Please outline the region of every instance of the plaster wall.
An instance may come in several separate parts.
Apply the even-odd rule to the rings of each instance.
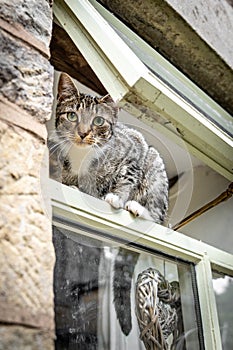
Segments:
[[[233,47],[232,43],[233,25],[233,2],[229,0],[185,0],[181,1],[177,0],[166,0],[187,22],[198,34],[205,41],[212,47],[231,68],[233,68]]]

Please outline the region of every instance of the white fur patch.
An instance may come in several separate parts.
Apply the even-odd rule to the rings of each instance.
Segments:
[[[123,202],[119,197],[118,195],[112,193],[108,193],[105,198],[106,203],[107,202],[115,208],[117,209],[122,208],[123,208]]]
[[[136,201],[128,201],[125,206],[125,209],[131,213],[135,216],[143,218],[143,219],[152,220],[152,218],[147,209],[141,205]]]
[[[79,174],[80,173],[85,173],[90,163],[90,160],[93,156],[93,152],[94,152],[91,146],[83,146],[79,147],[73,144],[68,153],[70,162],[71,162],[72,171]]]

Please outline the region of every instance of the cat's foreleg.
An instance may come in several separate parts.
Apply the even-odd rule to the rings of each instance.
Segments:
[[[116,188],[115,188],[105,196],[104,200],[110,204],[112,206],[117,209],[125,209],[125,205],[127,201],[128,203],[130,196],[131,191],[132,193],[132,188],[131,184],[122,184],[119,180],[119,182]]]

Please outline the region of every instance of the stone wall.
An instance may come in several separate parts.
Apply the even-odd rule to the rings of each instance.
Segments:
[[[45,0],[0,0],[0,40],[1,44],[0,59],[1,70],[0,77],[0,140],[1,144],[0,157],[0,305],[0,350],[9,349],[13,350],[38,349],[45,350],[54,348],[53,270],[54,262],[54,251],[52,243],[51,226],[51,217],[43,211],[44,201],[41,192],[41,180],[45,180],[48,176],[48,161],[46,157],[46,132],[45,121],[50,118],[52,103],[53,70],[49,62],[49,46],[52,29],[52,12],[50,2]],[[41,172],[42,163],[46,165]]]

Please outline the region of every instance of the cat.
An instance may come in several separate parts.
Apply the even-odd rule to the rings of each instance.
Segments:
[[[101,97],[93,97],[79,92],[70,77],[65,73],[61,73],[58,88],[58,95],[55,126],[56,130],[50,141],[51,154],[56,148],[59,159],[62,169],[61,182],[69,186],[75,186],[81,191],[98,198],[105,200],[115,208],[123,208],[135,215],[162,224],[165,219],[168,207],[168,180],[163,160],[156,149],[148,145],[140,132],[118,122],[118,107],[109,96]]]
[[[51,164],[60,165],[60,179],[65,185],[72,186],[88,194],[106,201],[115,208],[124,208],[134,215],[160,224],[164,223],[168,207],[168,189],[169,185],[164,163],[157,150],[147,144],[142,134],[136,130],[118,122],[119,109],[109,95],[102,97],[93,97],[79,92],[72,80],[66,73],[61,73],[58,85],[58,90],[55,125],[55,132],[50,138],[49,143],[51,159]],[[131,308],[130,299],[131,283],[134,267],[140,254],[120,247],[115,261],[113,283],[115,309],[123,334],[128,335],[131,329]],[[55,167],[54,178],[59,177],[57,171],[59,167]]]

